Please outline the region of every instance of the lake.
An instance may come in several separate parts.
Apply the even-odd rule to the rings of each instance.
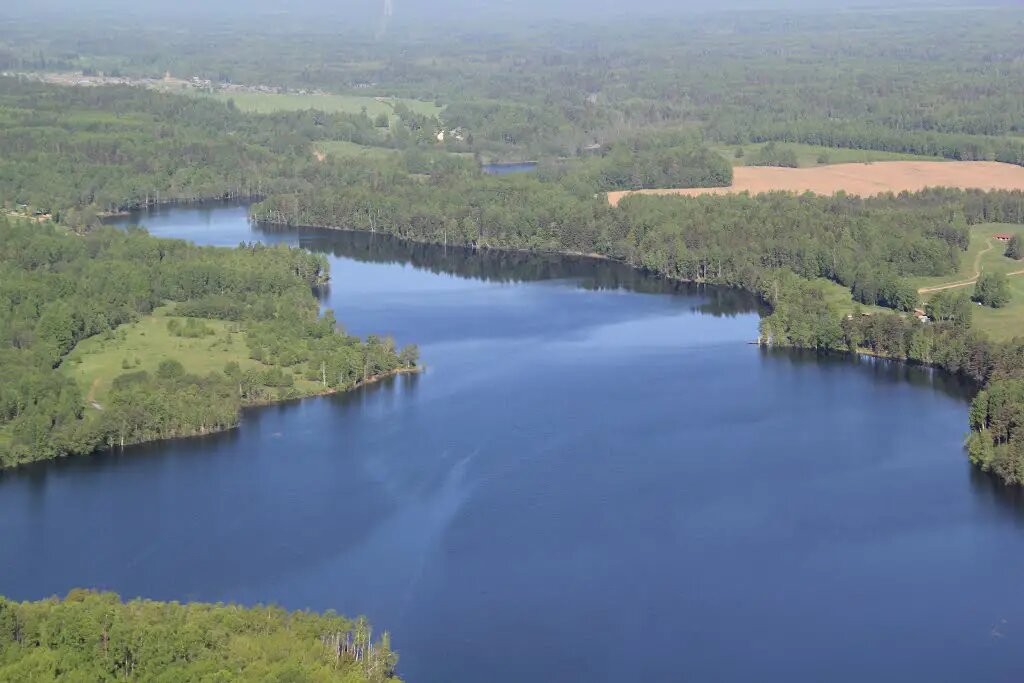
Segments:
[[[537,162],[508,162],[504,163],[496,163],[486,164],[482,166],[482,171],[487,174],[496,175],[504,175],[531,172],[535,170],[538,166]]]
[[[0,594],[32,600],[84,585],[158,599],[260,602],[370,616],[376,628],[391,630],[402,676],[413,683],[560,681],[1011,681],[1024,673],[1024,508],[1020,496],[970,468],[962,449],[969,389],[932,371],[881,361],[765,351],[754,345],[759,305],[741,292],[676,285],[606,262],[422,246],[368,233],[263,229],[249,225],[243,205],[165,208],[138,218],[156,234],[221,246],[252,240],[295,244],[329,255],[333,282],[319,294],[351,333],[385,333],[420,346],[427,370],[343,395],[250,410],[234,432],[37,465],[0,475]]]

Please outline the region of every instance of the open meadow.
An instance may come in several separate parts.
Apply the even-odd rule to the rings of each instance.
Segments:
[[[367,161],[368,160],[380,160],[394,157],[400,153],[396,150],[385,147],[373,147],[346,141],[317,141],[315,145],[315,152],[319,158],[329,156],[339,159],[346,159]]]
[[[911,281],[918,290],[923,302],[927,302],[939,290],[964,288],[972,294],[979,275],[984,272],[1000,272],[1008,275],[1012,294],[1009,304],[997,309],[976,305],[973,316],[973,326],[994,339],[1005,340],[1024,335],[1024,262],[1005,257],[1006,244],[993,237],[998,234],[1020,234],[1024,238],[1024,225],[985,224],[972,227],[969,249],[961,259],[961,266],[955,275],[939,278],[915,278]]]
[[[64,372],[72,376],[86,393],[86,405],[102,405],[114,379],[127,372],[140,371],[155,373],[160,363],[168,359],[178,360],[190,373],[204,376],[213,372],[221,372],[227,363],[236,360],[243,371],[269,367],[249,358],[244,332],[238,331],[236,324],[224,321],[204,319],[199,322],[210,332],[198,337],[175,336],[169,329],[168,325],[173,319],[183,326],[187,319],[173,316],[171,307],[163,307],[133,323],[122,325],[108,333],[85,339],[77,345],[61,366]],[[296,376],[294,389],[300,394],[316,393],[319,385]]]
[[[358,114],[365,108],[367,116],[374,117],[382,113],[392,117],[396,103],[402,103],[414,112],[427,116],[437,116],[444,109],[431,102],[426,102],[418,100],[383,97],[327,94],[319,95],[284,94],[251,92],[236,92],[220,91],[212,96],[221,101],[233,100],[236,106],[243,111],[255,113],[271,113],[279,111],[294,111],[312,109],[333,113],[347,113]]]

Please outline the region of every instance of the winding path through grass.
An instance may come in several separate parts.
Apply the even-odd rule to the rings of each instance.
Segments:
[[[928,287],[919,288],[917,293],[924,294],[944,290],[962,287],[971,285],[977,282],[981,274],[981,261],[984,255],[991,251],[994,247],[991,238],[986,240],[986,247],[976,255],[974,267],[975,272],[971,279],[950,283]],[[1024,275],[1024,269],[1020,269],[1005,273],[1006,277]]]
[[[980,278],[981,270],[981,260],[984,255],[993,249],[993,244],[991,239],[987,239],[985,248],[977,253],[975,260],[974,267],[975,272],[971,279],[962,281],[935,286],[919,288],[917,293],[921,294],[961,287],[973,284]]]

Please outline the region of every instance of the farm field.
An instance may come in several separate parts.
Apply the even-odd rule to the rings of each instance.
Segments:
[[[183,324],[186,318],[172,316],[170,307],[163,307],[133,323],[122,325],[108,334],[94,336],[79,343],[62,364],[63,371],[74,377],[86,395],[87,404],[96,403],[102,405],[114,379],[127,372],[144,370],[153,374],[164,359],[178,359],[190,374],[206,375],[212,372],[221,372],[228,362],[237,360],[242,370],[268,367],[250,358],[244,333],[235,331],[234,323],[205,319],[201,322],[213,332],[209,335],[195,338],[176,337],[168,329],[168,322],[174,319]],[[295,376],[295,389],[299,394],[316,393],[317,384]]]
[[[947,161],[938,157],[872,150],[838,148],[795,143],[778,143],[779,149],[789,149],[795,152],[800,167],[816,167],[827,165],[845,163],[869,163],[883,161]],[[711,148],[731,162],[735,167],[746,166],[754,159],[759,151],[766,143],[751,143],[743,145],[716,145]],[[735,157],[737,149],[743,150],[743,156],[739,158]],[[827,161],[818,161],[825,157]]]
[[[1008,305],[998,309],[975,306],[973,318],[973,326],[996,340],[1007,340],[1017,336],[1024,336],[1024,261],[1016,261],[1005,256],[1005,244],[994,239],[993,235],[1000,233],[1024,235],[1024,225],[986,224],[972,227],[968,252],[962,257],[960,270],[954,275],[942,278],[918,278],[910,280],[919,290],[922,302],[926,302],[941,288],[965,288],[969,293],[973,293],[975,282],[980,272],[999,272],[1010,274],[1009,281],[1013,297]]]
[[[858,163],[823,165],[813,168],[750,167],[735,167],[733,185],[726,187],[662,189],[610,192],[607,199],[614,207],[624,196],[635,194],[698,196],[706,194],[727,194],[747,192],[754,194],[776,191],[803,193],[808,192],[829,195],[842,191],[852,195],[869,196],[887,192],[917,191],[930,187],[943,187],[1024,190],[1024,167],[1004,163],[985,161],[886,161],[874,163]]]
[[[267,113],[313,109],[329,112],[344,112],[357,114],[365,108],[368,116],[374,117],[382,113],[392,116],[395,103],[401,102],[415,112],[428,116],[437,116],[443,109],[433,103],[416,100],[365,96],[339,95],[309,95],[248,92],[218,92],[212,96],[223,101],[233,100],[238,108],[244,111],[256,113]]]

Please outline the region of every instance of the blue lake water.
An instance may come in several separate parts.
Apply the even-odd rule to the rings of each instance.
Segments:
[[[521,162],[517,163],[502,163],[486,164],[481,167],[484,173],[495,175],[504,175],[531,172],[537,168],[538,164],[535,162]]]
[[[249,225],[244,206],[169,208],[138,218],[156,234],[224,246],[254,239],[295,244],[330,255],[333,279],[322,298],[351,332],[393,334],[399,343],[418,342],[428,371],[348,394],[247,411],[239,430],[211,437],[154,444],[0,474],[0,594],[32,600],[83,585],[159,599],[260,602],[365,615],[393,634],[401,674],[412,683],[558,681],[1014,681],[1024,673],[1024,509],[1019,496],[971,469],[962,451],[968,389],[931,371],[889,363],[760,350],[751,344],[759,320],[756,302],[738,292],[677,286],[613,264],[548,256],[483,253],[406,244],[383,236],[312,230],[268,230]]]

